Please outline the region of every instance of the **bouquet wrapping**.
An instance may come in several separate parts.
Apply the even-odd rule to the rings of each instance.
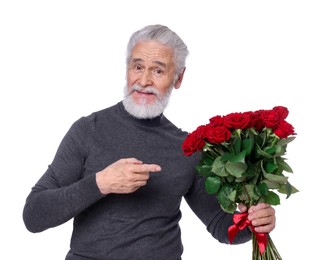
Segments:
[[[233,214],[237,208],[237,203],[242,203],[249,207],[258,203],[263,202],[273,205],[280,205],[280,194],[286,194],[286,198],[298,191],[288,180],[283,172],[294,173],[285,158],[287,144],[294,140],[296,134],[292,125],[286,121],[289,112],[287,108],[282,106],[277,106],[272,109],[232,113],[222,116],[218,115],[210,118],[208,124],[199,126],[187,136],[183,143],[182,148],[185,155],[189,156],[196,152],[202,152],[202,157],[196,169],[199,174],[205,177],[205,188],[208,194],[215,195],[223,210]],[[252,243],[253,247],[252,260],[263,260],[282,259],[269,234],[255,232],[252,224],[248,221],[246,213],[234,213],[233,218],[233,224],[228,230],[228,235],[231,243],[239,230],[250,227],[252,234]]]

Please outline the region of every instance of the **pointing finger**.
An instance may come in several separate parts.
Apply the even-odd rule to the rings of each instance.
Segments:
[[[142,172],[157,172],[161,171],[161,167],[159,165],[155,164],[143,164],[139,165],[136,165],[135,172],[141,173]]]

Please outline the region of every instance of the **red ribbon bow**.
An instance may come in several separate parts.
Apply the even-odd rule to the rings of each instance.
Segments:
[[[233,219],[234,225],[230,226],[228,229],[228,235],[230,242],[231,243],[232,243],[234,238],[238,232],[238,231],[242,230],[247,227],[250,226],[252,231],[255,235],[260,251],[261,255],[264,251],[266,247],[268,242],[268,238],[267,233],[259,233],[254,230],[254,226],[252,225],[250,220],[248,220],[248,213],[238,213],[240,214],[235,214],[233,215]]]

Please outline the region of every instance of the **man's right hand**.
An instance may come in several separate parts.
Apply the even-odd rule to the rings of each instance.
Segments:
[[[156,164],[145,164],[141,161],[134,158],[128,158],[124,159],[121,159],[110,165],[101,171],[96,173],[96,181],[99,189],[102,194],[106,195],[110,193],[115,193],[122,194],[131,193],[135,191],[146,184],[150,176],[150,172],[157,172],[161,171],[161,167]]]

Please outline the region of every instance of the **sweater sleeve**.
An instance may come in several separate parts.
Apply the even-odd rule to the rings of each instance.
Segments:
[[[185,199],[189,206],[197,216],[205,225],[208,231],[215,238],[219,241],[219,242],[229,244],[228,233],[228,227],[234,224],[232,220],[233,215],[223,211],[218,202],[216,196],[210,195],[205,191],[204,182],[204,178],[196,174],[195,180],[189,192],[185,195]],[[238,233],[234,239],[233,244],[239,244],[244,243],[250,240],[252,236],[250,231],[246,228]]]
[[[26,228],[31,232],[40,232],[49,228],[57,226],[66,222],[103,197],[98,188],[94,173],[83,178],[83,165],[86,158],[86,154],[85,149],[79,144],[86,144],[86,133],[80,125],[80,119],[72,126],[61,142],[52,163],[44,174],[35,185],[28,196],[23,211],[23,218]]]

